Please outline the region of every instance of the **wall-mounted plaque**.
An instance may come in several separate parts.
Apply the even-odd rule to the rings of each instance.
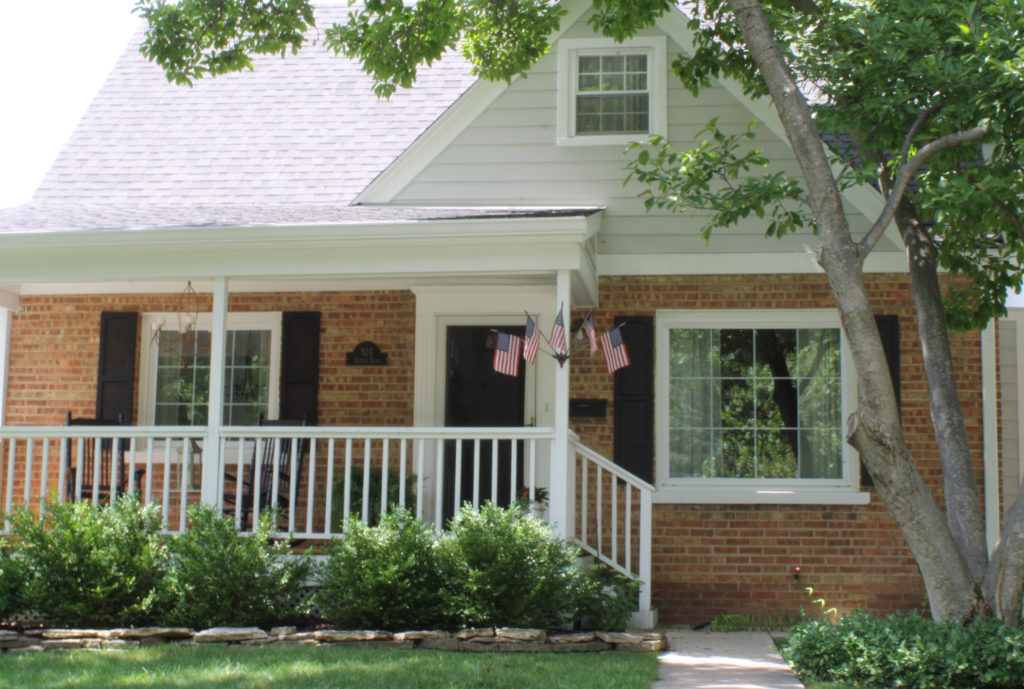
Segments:
[[[607,414],[607,400],[603,399],[571,399],[569,403],[569,411],[570,417],[577,418],[605,418]]]
[[[383,352],[375,342],[365,341],[358,344],[351,352],[347,353],[346,358],[347,365],[352,366],[386,366],[388,362],[388,354]]]

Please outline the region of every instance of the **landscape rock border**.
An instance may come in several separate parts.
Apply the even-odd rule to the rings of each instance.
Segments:
[[[454,633],[431,630],[398,632],[394,633],[376,630],[346,630],[324,629],[312,631],[300,631],[294,627],[273,627],[269,631],[256,627],[219,627],[195,631],[184,628],[145,627],[110,629],[34,629],[21,632],[0,629],[0,653],[25,653],[52,650],[120,650],[167,643],[188,646],[215,644],[248,646],[290,645],[372,647],[477,652],[656,652],[666,649],[664,634],[654,632],[591,632],[549,633],[544,630],[505,627],[465,629]]]

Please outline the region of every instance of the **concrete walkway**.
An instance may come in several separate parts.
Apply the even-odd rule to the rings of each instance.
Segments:
[[[652,685],[652,689],[804,689],[802,684],[779,654],[769,634],[762,632],[729,632],[693,631],[688,629],[670,628],[664,631],[669,650],[660,656],[660,679]]]

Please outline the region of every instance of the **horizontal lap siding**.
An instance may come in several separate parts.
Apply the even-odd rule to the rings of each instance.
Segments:
[[[653,529],[653,595],[661,619],[668,623],[705,622],[722,613],[779,614],[813,608],[804,587],[814,587],[815,596],[842,610],[861,608],[879,613],[920,607],[924,600],[923,586],[912,556],[873,488],[869,506],[780,505],[655,505]],[[598,331],[608,330],[619,314],[654,315],[658,309],[832,308],[834,304],[823,275],[786,275],[782,276],[603,277],[595,320]],[[899,315],[903,422],[906,437],[920,472],[942,504],[940,468],[931,425],[915,318],[910,306],[907,279],[897,275],[868,276],[870,294],[877,313]],[[608,400],[607,419],[572,418],[571,425],[585,444],[611,457],[615,411],[613,383],[599,354],[574,359],[571,398]],[[982,476],[982,446],[981,363],[977,332],[952,336],[955,365],[977,476]],[[802,569],[799,582],[792,575],[796,565]],[[577,310],[572,318],[584,318],[587,310]]]

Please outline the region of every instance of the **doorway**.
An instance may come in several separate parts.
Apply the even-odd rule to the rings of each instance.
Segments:
[[[522,427],[525,423],[526,365],[521,361],[519,375],[514,377],[497,373],[493,368],[494,349],[497,329],[523,337],[524,326],[448,325],[446,333],[445,425],[456,427]],[[474,475],[474,441],[461,441],[446,441],[444,465],[443,516],[445,523],[453,516],[456,504],[472,501],[474,483],[479,483],[479,496],[481,503],[489,499],[502,506],[509,506],[511,489],[518,494],[523,484],[523,442],[517,440],[515,476],[512,470],[512,441],[498,441],[497,456],[497,494],[492,496],[492,441],[480,442],[479,477]],[[461,442],[461,483],[456,487],[456,442]]]

